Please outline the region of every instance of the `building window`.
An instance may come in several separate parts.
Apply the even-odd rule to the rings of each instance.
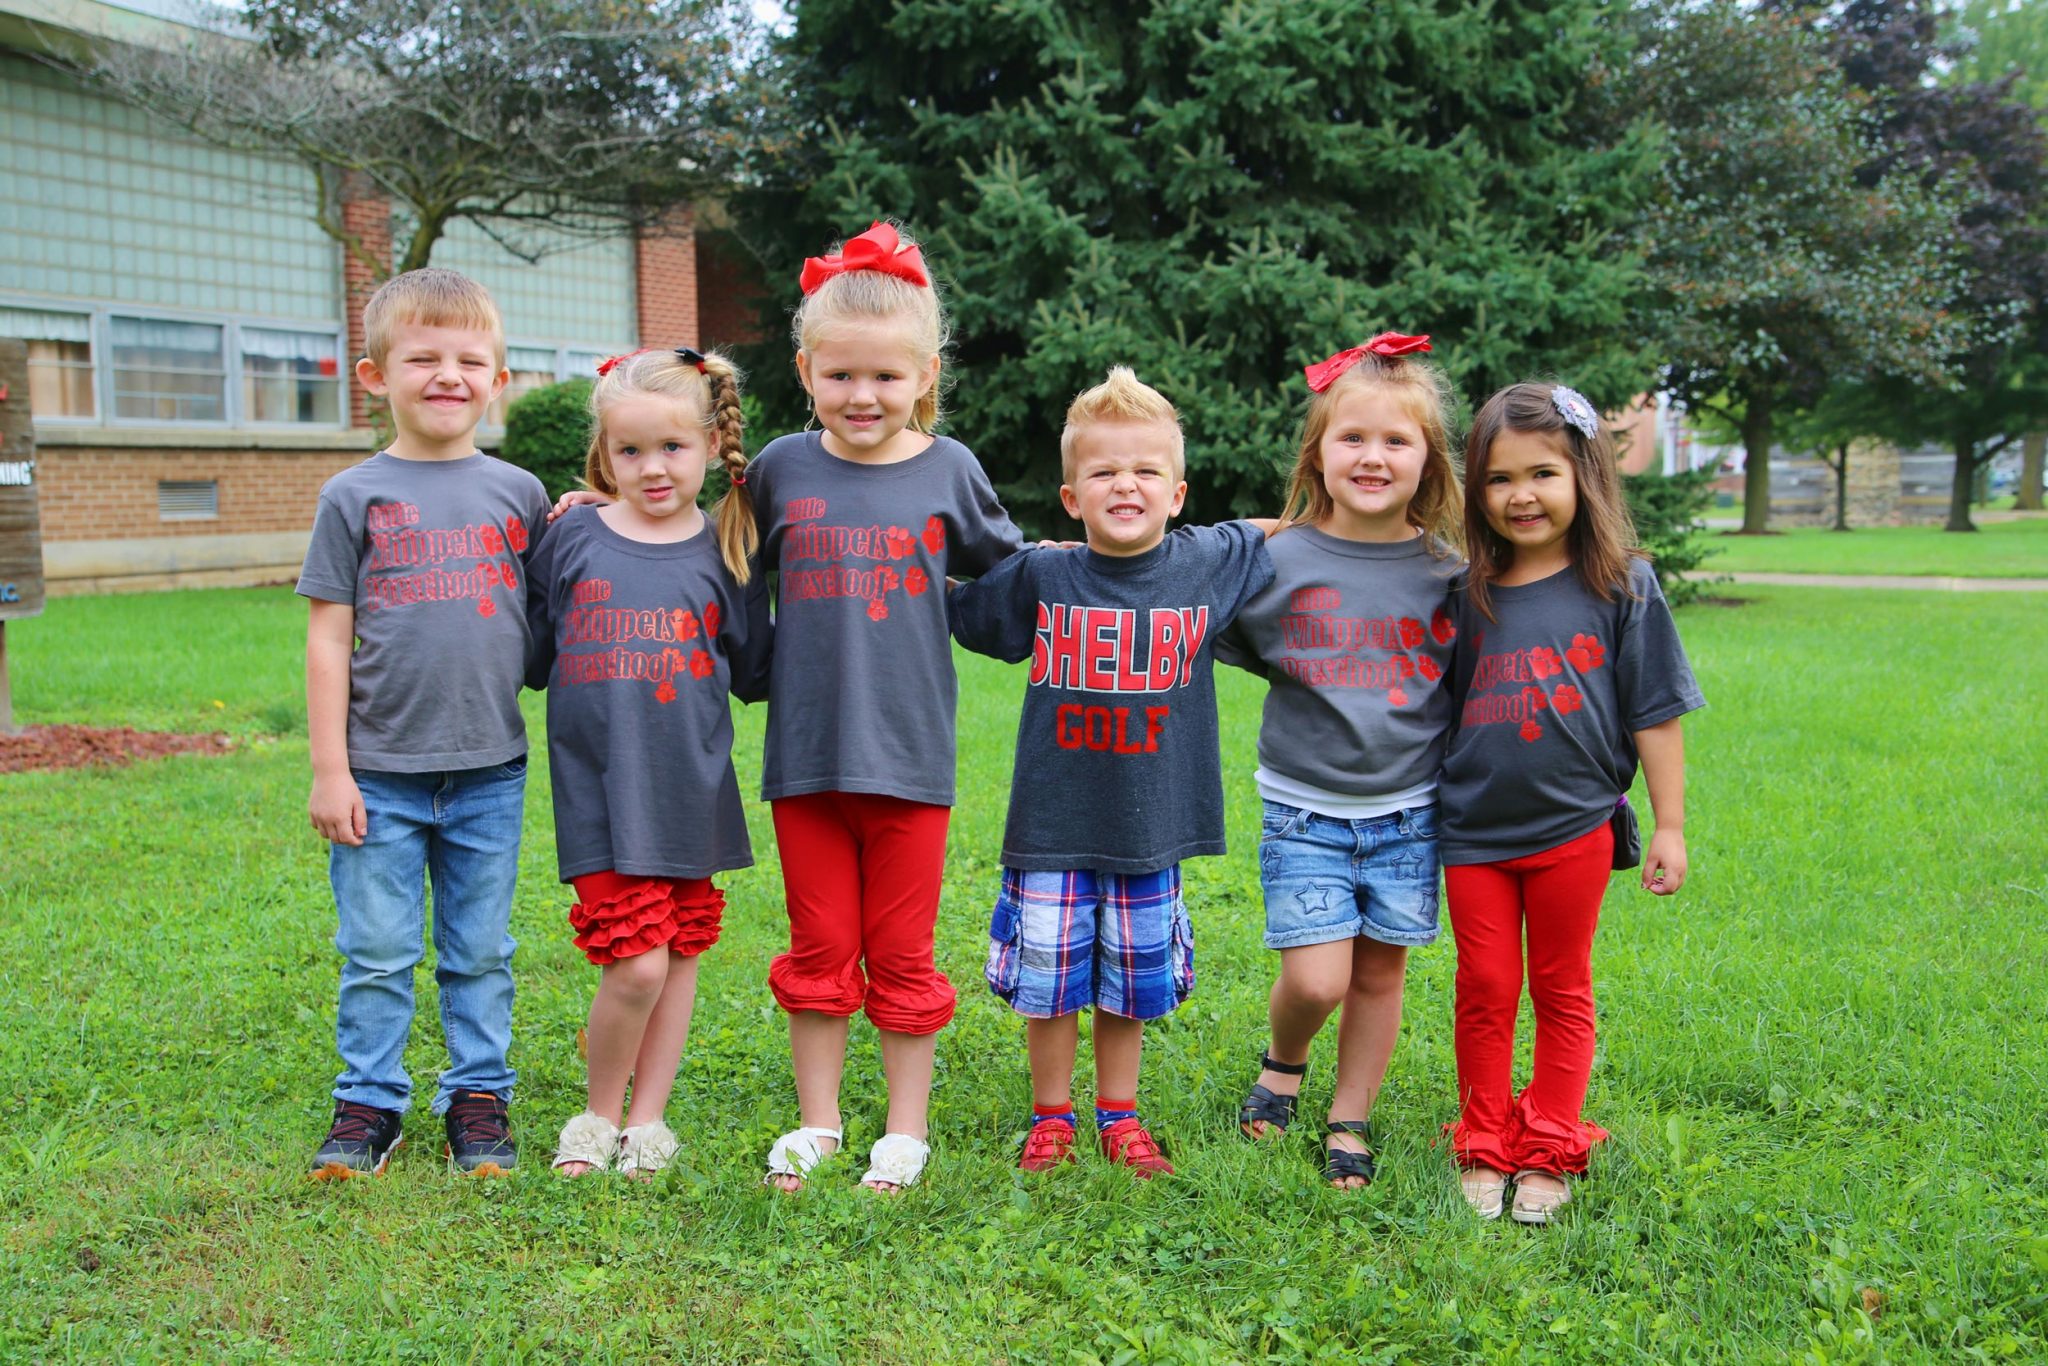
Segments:
[[[507,350],[507,366],[511,378],[489,411],[484,425],[503,429],[512,403],[525,394],[555,382],[557,377],[557,354],[555,349],[511,346]]]
[[[338,344],[333,334],[305,333],[244,326],[239,331],[243,377],[243,420],[256,423],[299,423],[340,425],[341,405]]]
[[[0,336],[23,337],[27,345],[30,411],[35,418],[73,418],[90,419],[96,415],[91,339],[90,315],[0,307]]]
[[[593,380],[596,376],[596,367],[604,360],[608,358],[608,353],[584,351],[571,349],[564,352],[564,362],[563,379],[585,378]]]
[[[114,316],[109,321],[114,416],[124,419],[171,422],[225,422],[225,368],[223,358],[223,327],[216,325]]]

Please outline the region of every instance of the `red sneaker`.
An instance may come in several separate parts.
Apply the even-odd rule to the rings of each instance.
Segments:
[[[1099,1132],[1099,1141],[1103,1155],[1111,1161],[1131,1168],[1135,1176],[1145,1179],[1161,1174],[1173,1174],[1174,1168],[1164,1157],[1159,1146],[1140,1119],[1136,1116],[1113,1123]]]
[[[1022,1171],[1041,1171],[1078,1160],[1074,1150],[1076,1132],[1073,1124],[1067,1120],[1051,1119],[1036,1121],[1028,1133],[1018,1165]]]

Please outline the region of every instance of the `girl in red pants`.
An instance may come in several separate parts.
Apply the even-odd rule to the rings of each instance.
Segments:
[[[1570,1196],[1564,1176],[1585,1171],[1590,1148],[1607,1133],[1581,1117],[1595,1045],[1590,950],[1610,870],[1643,864],[1642,885],[1657,896],[1675,893],[1685,880],[1682,714],[1704,705],[1653,570],[1636,548],[1608,437],[1591,403],[1568,387],[1527,382],[1494,394],[1477,416],[1467,444],[1466,530],[1471,569],[1461,601],[1454,689],[1460,716],[1442,771],[1440,842],[1457,951],[1455,1037],[1461,1113],[1451,1132],[1466,1199],[1484,1219],[1500,1215],[1512,1180],[1514,1219],[1547,1224]],[[1516,1018],[1525,977],[1536,1021],[1532,1078],[1518,1095],[1511,1084]],[[1640,760],[1656,828],[1645,860],[1627,793]]]

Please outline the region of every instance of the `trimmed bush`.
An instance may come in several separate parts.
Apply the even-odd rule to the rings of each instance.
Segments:
[[[509,409],[500,457],[532,472],[540,479],[552,499],[566,491],[581,486],[590,435],[589,402],[593,381],[577,378],[535,389],[516,400]]]

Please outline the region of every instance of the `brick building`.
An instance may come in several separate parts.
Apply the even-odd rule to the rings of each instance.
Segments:
[[[372,450],[366,395],[354,391],[352,361],[363,352],[361,311],[375,276],[314,225],[314,178],[294,162],[213,148],[179,136],[38,59],[54,47],[80,38],[175,42],[192,7],[178,0],[0,0],[0,334],[28,341],[46,576],[52,593],[288,579],[297,572],[320,484]],[[748,338],[753,287],[735,247],[679,208],[654,230],[607,240],[559,237],[536,265],[511,255],[477,229],[458,222],[435,247],[434,262],[469,273],[490,288],[505,315],[511,385],[480,438],[491,447],[510,398],[546,382],[590,373],[597,358],[648,343],[714,345]],[[389,266],[394,207],[373,193],[344,198],[344,222]],[[701,266],[717,262],[709,289]]]

